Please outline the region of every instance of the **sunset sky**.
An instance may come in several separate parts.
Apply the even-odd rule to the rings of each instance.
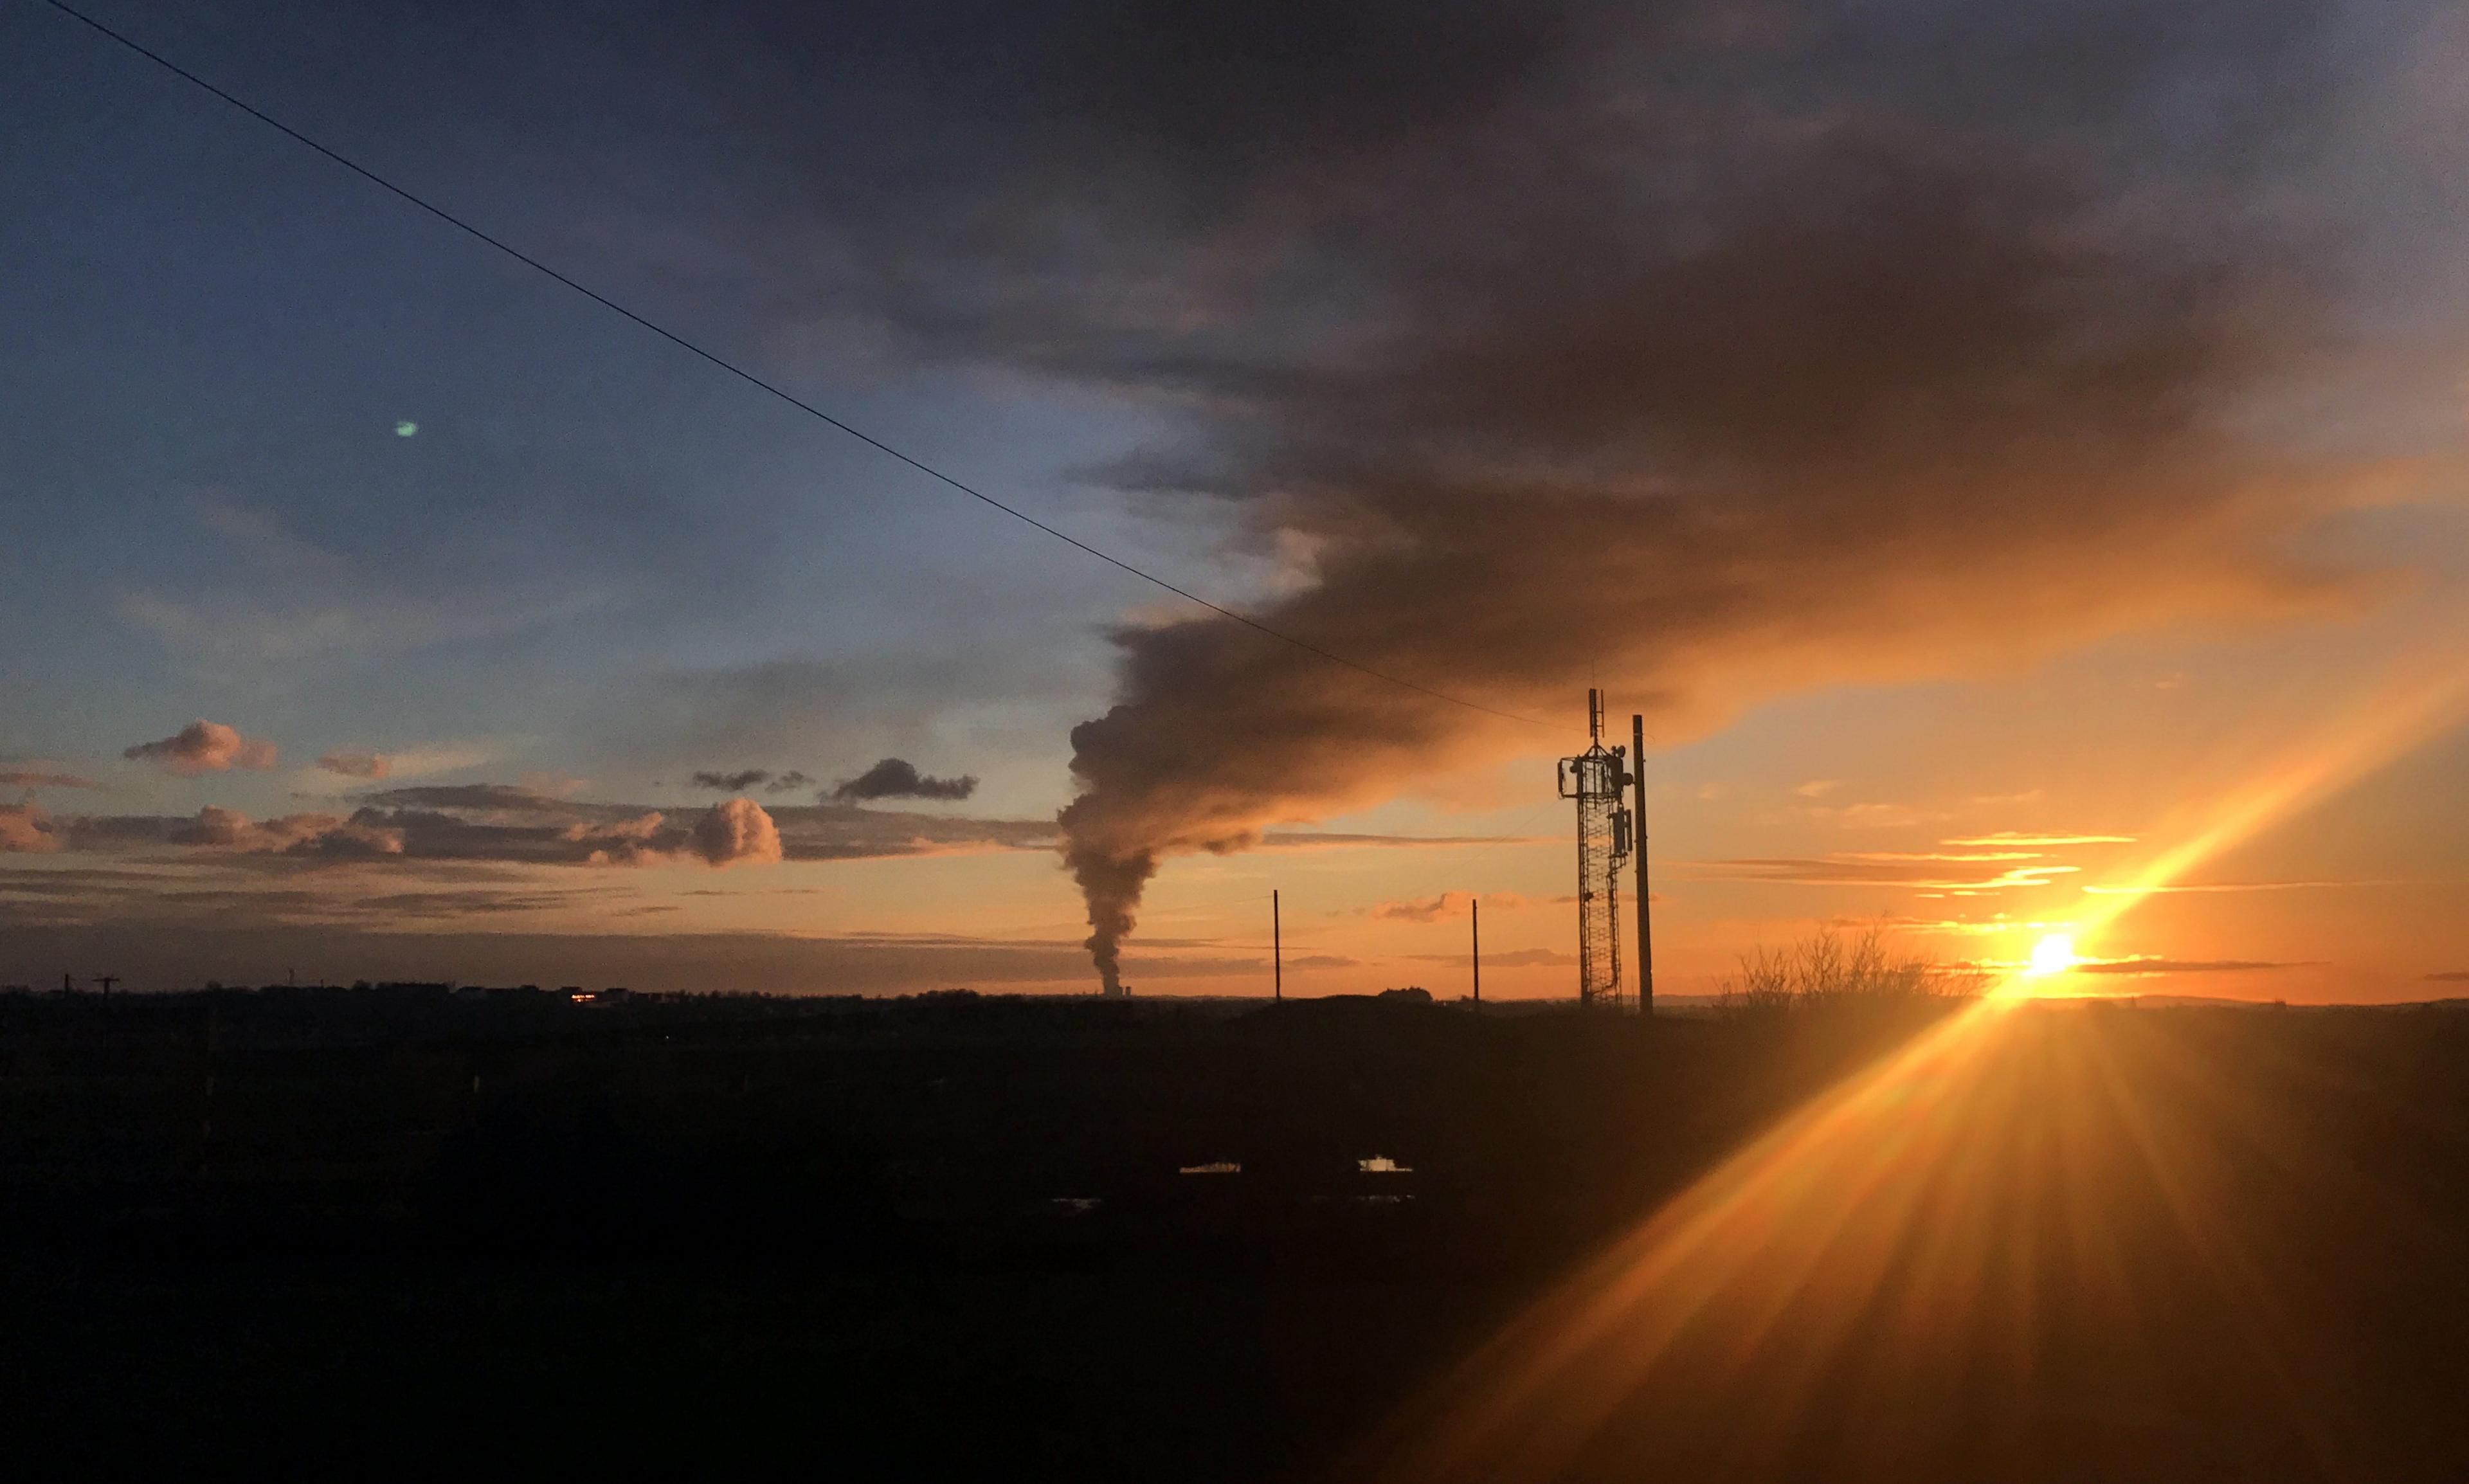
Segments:
[[[2013,967],[2056,935],[2084,961],[2052,990],[2391,1002],[2469,994],[2469,13],[2427,2],[1407,4],[473,5],[92,2],[95,17],[443,209],[929,465],[1310,649],[1218,616],[902,465],[461,233],[47,6],[0,9],[0,984],[114,972],[137,987],[322,977],[825,991],[1092,990],[1091,914],[1130,913],[1121,974],[1137,993],[1267,993],[1270,891],[1281,893],[1288,991],[1465,990],[1468,898],[1481,896],[1487,998],[1573,993],[1575,844],[1552,760],[1583,746],[1586,687],[1646,719],[1659,991],[1708,993],[1742,954],[1834,923],[1960,962]]]

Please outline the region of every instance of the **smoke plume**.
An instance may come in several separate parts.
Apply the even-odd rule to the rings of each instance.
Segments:
[[[2058,1],[1830,0],[1038,0],[827,12],[714,0],[666,33],[660,69],[700,68],[755,199],[794,177],[812,197],[748,210],[747,232],[814,274],[810,299],[863,340],[1117,403],[1159,431],[1138,454],[1092,473],[1153,511],[1198,504],[1272,582],[1249,613],[1281,633],[1428,688],[1552,724],[1540,730],[1370,678],[1212,614],[1125,626],[1115,705],[1076,730],[1063,858],[1087,897],[1092,956],[1112,983],[1146,881],[1176,853],[1242,849],[1278,823],[1322,819],[1463,762],[1567,748],[1579,693],[1597,679],[1671,738],[1788,687],[2000,667],[2137,626],[2279,611],[2338,590],[2284,554],[2353,477],[2258,440],[2241,416],[2319,340],[2326,273],[2308,244],[2362,236],[2318,151],[2405,148],[2334,112],[2393,96],[2428,0],[2367,9],[2322,0],[2189,0],[2170,8]],[[851,780],[833,798],[935,797]],[[704,37],[762,33],[759,55]]]
[[[2111,98],[2111,137],[2048,122],[2049,86],[1950,96],[1935,81],[1877,70],[1888,42],[1819,7],[1780,7],[1747,45],[1676,33],[1629,41],[1642,69],[1616,92],[1573,58],[1535,72],[1555,92],[1505,86],[1466,112],[1281,182],[1282,241],[1245,240],[1257,197],[1210,232],[1227,252],[1271,253],[1254,281],[1190,283],[1221,298],[1197,333],[1141,326],[1067,346],[1073,374],[1172,390],[1188,412],[1184,435],[1112,472],[1127,489],[1227,496],[1256,550],[1297,554],[1286,593],[1253,610],[1275,631],[1475,707],[1376,680],[1214,614],[1122,628],[1117,702],[1072,733],[1078,796],[1061,814],[1064,860],[1086,899],[1093,962],[1111,990],[1145,884],[1172,854],[1244,849],[1271,823],[1322,818],[1389,797],[1419,774],[1477,757],[1574,746],[1576,699],[1596,678],[1670,739],[1793,686],[2016,666],[2066,645],[2189,617],[2265,614],[2325,600],[2341,584],[2286,555],[2305,522],[2344,499],[2357,472],[2310,462],[2234,431],[2230,410],[2302,343],[2312,313],[2285,253],[2236,235],[2161,162],[2127,162],[2147,98],[2252,40],[2224,22],[2194,54],[2069,53],[2082,74],[2053,84]],[[2303,109],[2258,58],[2231,150]],[[2119,203],[2138,191],[2177,207],[2137,221]],[[1274,286],[1301,312],[1239,295]],[[2278,10],[2273,46],[2304,33]],[[1826,38],[1861,42],[1833,66]],[[1478,709],[1551,719],[1538,730]]]

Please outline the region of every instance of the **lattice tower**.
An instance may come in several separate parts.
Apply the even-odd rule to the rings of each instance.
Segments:
[[[1582,754],[1559,760],[1559,795],[1577,802],[1580,1000],[1586,1007],[1618,1009],[1632,998],[1624,993],[1619,927],[1619,871],[1629,861],[1632,845],[1632,818],[1623,800],[1630,780],[1624,748],[1605,749],[1601,741],[1604,712],[1601,691],[1589,690],[1590,747]]]

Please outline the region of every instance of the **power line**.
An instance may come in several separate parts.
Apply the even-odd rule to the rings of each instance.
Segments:
[[[1547,722],[1492,707],[1382,671],[1284,632],[1204,597],[1071,535],[891,446],[617,302],[277,119],[211,81],[60,0],[43,0],[48,6],[427,214],[549,278],[714,366],[909,467],[1074,548],[1217,614],[1314,656],[1381,681],[1472,710],[1531,726],[1551,727]]]

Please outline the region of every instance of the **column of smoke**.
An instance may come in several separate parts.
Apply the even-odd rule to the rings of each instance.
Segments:
[[[2015,665],[2059,646],[2190,615],[2271,610],[2319,598],[2333,584],[2274,555],[2275,544],[2336,496],[2342,471],[2300,466],[2221,431],[2214,411],[2275,338],[2230,273],[2085,238],[2080,199],[2044,178],[2010,178],[1850,130],[1698,223],[1686,242],[1641,241],[1580,213],[1509,274],[1390,284],[1397,302],[1435,298],[1343,370],[1248,378],[1197,433],[1195,465],[1252,499],[1253,530],[1314,554],[1301,590],[1256,611],[1266,625],[1376,669],[1502,710],[1568,718],[1566,735],[1537,733],[1378,681],[1216,616],[1121,629],[1119,701],[1072,733],[1079,796],[1062,814],[1066,861],[1087,900],[1093,960],[1110,990],[1146,883],[1171,855],[1245,848],[1266,824],[1341,813],[1461,760],[1566,750],[1587,684],[1651,709],[1670,739],[1791,686]]]
[[[2233,436],[2224,414],[2304,327],[2292,255],[2265,237],[2305,193],[2268,174],[2300,142],[2338,140],[2335,99],[2399,96],[2341,70],[2386,66],[2319,0],[2187,0],[2161,21],[2138,7],[1742,0],[1031,0],[865,21],[765,15],[778,67],[730,79],[731,103],[761,120],[819,107],[815,127],[760,135],[818,140],[809,176],[833,207],[833,261],[860,264],[879,315],[933,354],[1123,400],[1174,425],[1110,477],[1144,499],[1215,500],[1256,552],[1293,567],[1260,620],[1379,670],[1505,710],[1570,718],[1568,733],[1539,733],[1371,679],[1213,615],[1123,629],[1118,704],[1076,730],[1065,859],[1088,900],[1093,958],[1111,986],[1146,882],[1176,854],[1242,849],[1277,822],[1327,818],[1456,764],[1565,751],[1589,683],[1654,711],[1667,739],[1792,686],[2011,665],[2059,646],[2160,620],[2273,608],[2323,591],[2271,554],[2342,480]],[[869,165],[826,142],[864,133],[934,142]]]

